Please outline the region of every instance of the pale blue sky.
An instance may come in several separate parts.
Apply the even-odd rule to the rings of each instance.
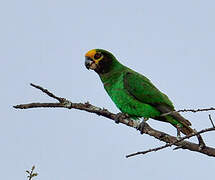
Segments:
[[[171,148],[143,156],[126,159],[124,155],[164,144],[146,135],[141,136],[137,131],[122,125],[117,125],[107,119],[88,113],[75,110],[59,109],[44,109],[16,110],[11,107],[16,104],[31,102],[53,102],[53,100],[29,86],[29,83],[35,83],[47,88],[58,95],[69,99],[75,102],[84,102],[88,101],[95,105],[107,108],[114,112],[119,112],[104,90],[96,73],[86,70],[84,63],[84,53],[93,48],[103,48],[113,52],[122,63],[143,74],[150,78],[157,87],[168,95],[175,105],[176,109],[193,108],[202,108],[215,106],[214,96],[215,58],[214,50],[215,34],[214,12],[215,2],[211,0],[188,0],[174,1],[170,0],[132,1],[102,1],[94,0],[88,1],[60,0],[9,0],[0,2],[0,51],[1,64],[0,69],[1,94],[0,159],[1,179],[7,180],[16,179],[25,179],[25,170],[30,168],[34,164],[39,175],[38,179],[44,180],[83,179],[105,180],[124,179],[164,179],[169,180],[176,179],[212,179],[214,175],[214,158],[184,150],[172,151]],[[183,115],[191,121],[194,128],[199,130],[210,126],[207,113],[184,113]],[[149,125],[174,135],[176,130],[169,125],[152,120]],[[203,136],[208,145],[214,146],[215,133],[211,132]],[[215,120],[215,113],[211,112],[212,116]]]

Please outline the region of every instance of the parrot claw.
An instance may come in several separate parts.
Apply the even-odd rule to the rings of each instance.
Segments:
[[[182,138],[182,137],[177,135],[176,139],[179,140],[183,139]]]
[[[122,115],[125,115],[122,113],[117,113],[115,119],[114,120],[116,124],[119,124],[120,120],[121,116],[122,118]]]
[[[144,133],[144,129],[146,125],[146,120],[147,122],[148,118],[144,118],[144,120],[138,125],[137,130],[140,130],[140,133],[143,134]]]

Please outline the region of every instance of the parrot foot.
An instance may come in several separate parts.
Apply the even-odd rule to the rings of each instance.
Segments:
[[[120,118],[125,114],[121,113],[117,113],[115,119],[114,120],[116,124],[119,124],[120,120]]]
[[[138,125],[137,130],[140,130],[140,133],[143,134],[144,133],[144,129],[146,125],[146,120],[147,122],[148,118],[144,118],[142,122]]]

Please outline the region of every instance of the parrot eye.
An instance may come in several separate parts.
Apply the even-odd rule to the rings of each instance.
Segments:
[[[97,60],[102,56],[101,53],[97,53],[94,55],[94,59]]]

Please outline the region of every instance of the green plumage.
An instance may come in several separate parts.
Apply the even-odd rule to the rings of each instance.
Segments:
[[[173,104],[166,95],[161,92],[153,85],[149,79],[142,75],[121,64],[113,55],[106,51],[101,49],[97,49],[95,50],[103,55],[103,59],[99,60],[98,69],[94,69],[99,75],[106,91],[121,112],[128,114],[132,119],[138,119],[142,117],[147,118],[151,118],[169,123],[176,127],[180,127],[182,132],[185,134],[189,134],[194,131],[189,127],[192,124],[178,113],[174,113],[170,115],[164,116],[159,115],[175,110]]]

